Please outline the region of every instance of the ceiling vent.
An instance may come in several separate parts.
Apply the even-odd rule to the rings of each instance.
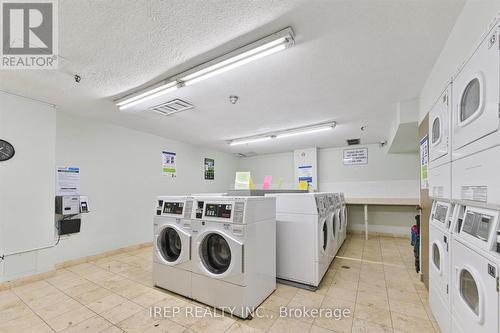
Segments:
[[[350,145],[358,145],[360,144],[360,140],[359,138],[357,139],[347,139],[347,144]]]
[[[189,110],[194,108],[195,107],[191,104],[182,100],[178,99],[175,99],[150,108],[151,111],[167,116],[173,115],[173,114]]]

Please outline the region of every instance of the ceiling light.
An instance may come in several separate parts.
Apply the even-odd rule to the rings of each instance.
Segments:
[[[172,81],[151,89],[149,89],[141,93],[125,99],[121,101],[116,104],[120,110],[124,110],[141,103],[152,99],[175,90],[178,88],[178,81]]]
[[[238,67],[245,64],[280,51],[285,49],[293,44],[293,38],[291,30],[290,28],[286,33],[287,37],[280,37],[278,36],[273,40],[260,44],[263,42],[257,42],[253,43],[262,45],[252,47],[247,51],[242,52],[234,51],[235,55],[229,55],[229,58],[219,61],[214,60],[215,63],[204,68],[198,70],[180,78],[185,84],[187,86],[205,79]]]
[[[294,128],[286,130],[257,135],[258,136],[235,139],[229,142],[229,145],[233,146],[270,140],[283,138],[305,134],[314,133],[332,130],[336,127],[336,121],[331,121],[331,122],[312,125],[304,127],[298,128]]]
[[[122,110],[127,109],[148,100],[155,98],[184,86],[187,86],[243,65],[263,57],[280,51],[294,45],[294,34],[292,29],[289,27],[275,33],[231,52],[172,77],[168,83],[163,83],[153,88],[149,88],[133,96],[117,101],[116,105]]]
[[[332,124],[323,126],[321,126],[310,128],[303,128],[295,130],[292,130],[275,135],[277,139],[301,135],[306,134],[321,132],[331,130],[335,127],[335,123]]]
[[[240,139],[231,141],[229,144],[231,146],[243,145],[244,144],[253,143],[271,140],[273,138],[270,136],[266,136],[264,137],[259,137],[244,139]]]

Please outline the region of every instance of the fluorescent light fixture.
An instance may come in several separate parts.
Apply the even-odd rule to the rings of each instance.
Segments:
[[[147,90],[139,94],[125,99],[121,101],[116,104],[120,110],[124,110],[141,103],[147,101],[165,94],[175,90],[178,88],[178,81],[172,81],[161,85],[152,89]]]
[[[233,146],[270,140],[273,139],[277,139],[307,134],[320,132],[333,130],[336,126],[336,122],[332,120],[332,122],[317,124],[298,128],[294,128],[271,133],[262,134],[258,136],[235,139],[229,142],[229,145]]]
[[[229,144],[231,146],[241,145],[250,143],[254,143],[259,142],[271,140],[273,138],[270,136],[267,136],[263,137],[257,137],[245,139],[240,139],[231,141]]]
[[[163,83],[158,86],[144,90],[135,95],[116,102],[120,110],[124,110],[151,99],[155,98],[184,86],[188,86],[214,76],[275,53],[294,45],[294,34],[292,29],[289,27],[214,59],[170,78],[167,83]]]
[[[276,137],[277,139],[301,135],[306,134],[314,133],[332,130],[336,126],[332,124],[329,125],[321,126],[313,128],[304,128],[281,133],[282,134],[277,134]]]
[[[259,46],[255,46],[246,51],[237,54],[221,61],[214,61],[215,63],[199,70],[198,70],[180,78],[185,84],[187,86],[200,81],[238,67],[245,64],[280,51],[286,49],[288,46],[293,45],[293,37],[291,31],[287,31],[286,37],[278,35],[275,39],[262,43],[256,42],[252,44],[260,44]]]

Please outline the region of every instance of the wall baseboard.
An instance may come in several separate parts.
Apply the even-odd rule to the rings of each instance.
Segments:
[[[142,243],[101,253],[96,255],[88,256],[71,260],[62,262],[55,265],[55,269],[50,271],[38,274],[28,276],[7,281],[0,283],[0,291],[22,286],[31,283],[46,279],[51,277],[55,275],[58,269],[63,269],[69,267],[96,260],[115,255],[129,252],[152,246],[152,242],[145,242],[147,243]]]
[[[406,227],[384,226],[370,226],[369,224],[368,233],[369,236],[377,236],[390,237],[410,239],[410,235]],[[350,225],[348,231],[347,229],[348,234],[359,235],[364,235],[365,233],[364,225]]]

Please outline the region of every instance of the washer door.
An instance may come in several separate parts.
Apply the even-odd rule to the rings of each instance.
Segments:
[[[156,251],[157,257],[161,259],[163,263],[174,266],[187,261],[191,259],[191,236],[186,232],[174,225],[166,225],[159,228],[156,238]]]
[[[322,253],[327,253],[327,252],[329,248],[329,240],[328,242],[329,237],[328,222],[326,218],[324,218],[320,224],[321,224],[321,249]]]
[[[498,332],[498,323],[499,298],[496,286],[497,266],[476,252],[472,250],[458,241],[454,239],[452,260],[453,264],[453,280],[452,309],[454,320],[457,326],[461,327],[463,332]]]
[[[200,260],[200,264],[204,272],[208,275],[217,278],[222,278],[242,274],[244,270],[243,263],[244,247],[241,242],[222,232],[216,231],[207,231],[199,236],[199,240],[197,243],[198,253]]]

